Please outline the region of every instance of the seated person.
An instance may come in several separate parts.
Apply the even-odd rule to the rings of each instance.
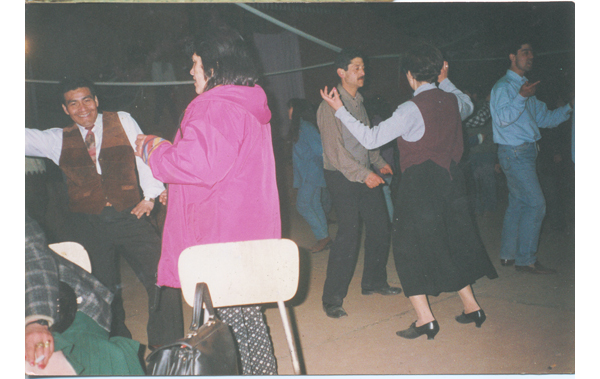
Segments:
[[[145,375],[138,354],[140,344],[136,341],[122,337],[109,337],[111,321],[111,305],[114,295],[93,276],[78,266],[56,254],[47,246],[45,237],[41,228],[33,219],[26,214],[26,236],[25,240],[26,270],[25,296],[26,300],[25,325],[25,366],[28,375]],[[71,324],[68,328],[64,327],[66,309],[58,308],[59,282],[66,283],[73,291],[77,309]],[[54,330],[59,323],[64,325],[60,333]]]

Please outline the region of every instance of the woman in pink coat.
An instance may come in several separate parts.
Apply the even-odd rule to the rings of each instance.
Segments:
[[[193,66],[190,73],[194,78],[197,97],[188,105],[179,130],[172,144],[158,137],[139,135],[138,140],[138,153],[150,167],[155,177],[168,185],[168,202],[162,242],[162,253],[158,268],[158,285],[180,288],[177,264],[180,253],[187,247],[202,244],[275,238],[281,238],[281,225],[275,165],[269,121],[271,117],[265,93],[256,83],[258,76],[256,67],[243,40],[236,31],[218,29],[195,39],[193,45]],[[239,345],[243,374],[277,374],[276,363],[270,339],[260,307],[219,308],[216,313],[225,322],[231,325]]]

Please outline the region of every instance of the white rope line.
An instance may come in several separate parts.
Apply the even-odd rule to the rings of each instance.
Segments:
[[[339,53],[342,49],[336,46],[317,38],[282,22],[264,13],[259,11],[252,7],[246,4],[242,3],[234,3],[237,5],[248,11],[285,29],[300,36],[318,44]]]
[[[193,80],[189,81],[180,81],[158,82],[93,82],[94,85],[98,85],[103,86],[103,85],[110,86],[156,86],[179,85],[194,84]],[[61,81],[53,80],[42,80],[26,79],[25,82],[27,83],[50,84],[57,84]]]
[[[156,86],[179,85],[195,84],[193,80],[191,81],[181,81],[159,82],[94,82],[95,85],[104,86]],[[263,74],[264,77],[298,72],[329,66],[334,64],[334,62],[328,62],[326,63],[299,68]],[[452,59],[452,62],[468,62],[487,61],[504,60],[508,58],[504,57],[493,57],[491,58],[456,59]],[[537,56],[544,56],[571,53],[575,50],[559,50],[551,52],[536,53]],[[52,84],[58,84],[60,81],[46,80],[41,80],[25,79],[25,83]],[[383,55],[368,57],[371,59],[378,59],[399,58],[401,54],[389,54],[387,55]]]

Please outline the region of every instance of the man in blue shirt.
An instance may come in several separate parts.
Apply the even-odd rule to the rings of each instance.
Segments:
[[[494,142],[499,144],[498,149],[499,162],[507,178],[509,193],[509,203],[505,214],[501,240],[500,259],[503,266],[515,265],[516,270],[536,274],[551,274],[557,272],[541,265],[536,258],[536,254],[541,226],[546,210],[545,201],[536,172],[536,161],[538,150],[536,142],[541,138],[539,128],[555,127],[568,119],[573,107],[569,104],[549,112],[546,105],[535,97],[536,88],[540,81],[531,84],[524,75],[531,70],[533,61],[533,50],[531,44],[522,42],[514,45],[509,55],[511,65],[505,76],[496,83],[492,90],[490,104],[492,117]]]

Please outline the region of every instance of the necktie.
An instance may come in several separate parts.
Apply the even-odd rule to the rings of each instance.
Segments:
[[[96,151],[95,140],[95,136],[91,129],[89,129],[87,134],[85,138],[85,143],[88,150],[88,152],[95,165],[96,162]]]

